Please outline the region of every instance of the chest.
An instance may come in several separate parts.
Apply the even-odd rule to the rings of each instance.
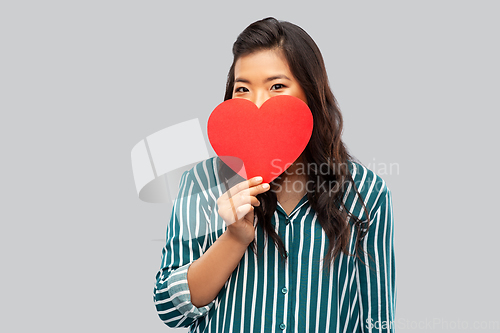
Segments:
[[[303,194],[301,195],[295,195],[292,197],[283,198],[278,196],[278,201],[282,208],[283,208],[287,215],[290,215],[301,200],[303,196]]]
[[[279,190],[275,192],[279,203],[286,213],[288,215],[290,215],[306,193],[305,188],[305,180],[302,179],[294,181],[302,186],[295,186],[300,189],[298,191],[287,183],[281,186]],[[294,184],[293,182],[290,183]]]

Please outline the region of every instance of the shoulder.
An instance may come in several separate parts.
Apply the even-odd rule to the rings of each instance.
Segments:
[[[382,192],[389,191],[385,180],[373,171],[369,169],[365,166],[357,162],[353,161],[348,161],[349,170],[356,185],[357,185],[358,189],[362,188],[365,190],[369,190],[370,188],[378,192]]]
[[[215,182],[216,178],[217,166],[217,157],[211,157],[211,158],[201,161],[197,163],[183,174],[182,179],[186,178],[189,181],[195,182],[199,186],[203,188],[207,186],[212,182]]]
[[[205,192],[216,184],[218,183],[217,171],[218,165],[217,161],[218,157],[211,157],[211,158],[201,161],[197,163],[189,169],[184,172],[181,177],[180,182],[180,188],[192,188],[192,191],[197,192]]]
[[[353,202],[356,196],[356,192],[352,187],[355,186],[368,211],[372,212],[377,209],[375,208],[384,202],[390,194],[390,191],[384,179],[365,166],[355,161],[348,161],[349,170],[353,181],[346,194]]]
[[[245,179],[236,174],[223,163],[219,157],[215,156],[197,163],[191,168],[183,173],[180,183],[180,187],[187,189],[191,193],[199,193],[210,202],[215,201],[225,192],[227,187],[231,187]]]

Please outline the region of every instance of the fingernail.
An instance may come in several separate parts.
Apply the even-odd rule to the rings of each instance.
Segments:
[[[260,176],[258,176],[254,178],[256,182],[257,181],[262,181],[263,178]]]
[[[269,184],[267,183],[266,183],[261,186],[265,189],[269,188]]]

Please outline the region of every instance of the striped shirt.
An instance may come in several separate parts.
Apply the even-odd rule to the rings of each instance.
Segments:
[[[349,332],[394,332],[396,297],[392,202],[391,193],[383,179],[365,167],[349,160],[348,165],[356,185],[369,213],[370,227],[362,242],[364,253],[360,255],[363,260],[341,253],[330,267],[330,271],[323,270],[321,264],[328,248],[329,241],[305,195],[288,216],[279,202],[272,221],[288,252],[288,261],[283,260],[270,237],[265,239],[262,226],[256,225],[255,238],[258,250],[256,255],[249,247],[216,298],[206,306],[196,307],[191,303],[187,277],[188,266],[206,251],[226,229],[225,223],[217,212],[216,201],[224,192],[218,177],[218,158],[211,158],[198,164],[181,176],[179,194],[174,204],[166,235],[166,244],[162,251],[161,267],[157,274],[153,297],[160,319],[170,327],[190,327],[189,332]],[[366,216],[354,190],[349,186],[343,198],[345,206],[354,215],[366,221]],[[349,252],[354,254],[357,229],[350,220],[351,232]]]

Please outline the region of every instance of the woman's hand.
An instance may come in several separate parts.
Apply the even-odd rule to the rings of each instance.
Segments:
[[[249,245],[253,240],[255,236],[254,217],[254,206],[259,206],[260,202],[256,197],[258,194],[266,192],[271,187],[266,183],[260,184],[262,181],[262,177],[255,177],[251,179],[244,181],[232,187],[217,200],[218,210],[219,214],[225,222],[227,226],[226,232],[232,237],[242,244]]]

